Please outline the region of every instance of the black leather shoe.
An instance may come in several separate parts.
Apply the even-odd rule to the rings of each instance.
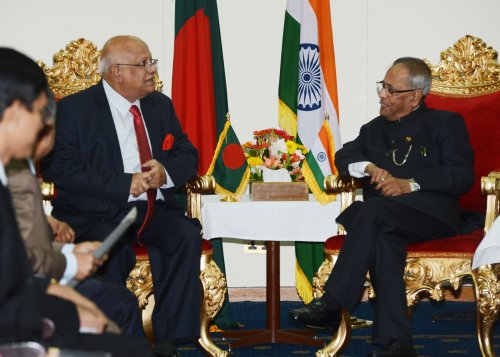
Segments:
[[[382,348],[368,353],[367,357],[417,357],[417,354],[413,346],[410,342],[396,341],[390,343]]]
[[[341,311],[339,308],[329,309],[324,301],[320,299],[315,299],[310,303],[303,307],[292,310],[289,313],[289,317],[293,320],[304,324],[309,327],[322,329],[331,327],[337,329],[340,323]]]

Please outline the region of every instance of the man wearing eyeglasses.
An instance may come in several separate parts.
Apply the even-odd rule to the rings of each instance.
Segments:
[[[155,90],[156,59],[152,59],[148,46],[141,39],[131,36],[117,36],[108,40],[102,50],[99,67],[103,78],[99,84],[59,101],[54,152],[43,163],[43,177],[54,182],[58,193],[54,201],[53,215],[71,225],[76,231],[77,241],[103,239],[132,207],[137,207],[139,213],[135,226],[125,235],[127,243],[111,253],[108,264],[103,267],[102,273],[107,279],[125,284],[125,280],[136,262],[131,246],[135,244],[146,248],[151,264],[155,302],[152,319],[157,351],[171,351],[176,343],[195,341],[199,336],[200,301],[199,264],[201,252],[200,223],[187,217],[172,194],[197,174],[197,151],[182,130],[170,99]]]
[[[325,294],[304,307],[290,311],[290,318],[315,327],[338,326],[341,308],[350,309],[358,302],[362,293],[368,271],[376,294],[374,317],[373,342],[380,347],[367,356],[417,356],[412,344],[411,325],[407,309],[405,286],[403,279],[407,244],[421,241],[437,239],[456,235],[463,227],[459,214],[458,197],[470,189],[474,181],[473,168],[473,154],[464,120],[459,114],[427,108],[423,100],[430,91],[431,73],[426,64],[420,59],[406,57],[396,60],[386,74],[384,80],[377,83],[377,89],[380,100],[380,116],[362,126],[358,137],[336,153],[336,164],[341,174],[363,179],[363,202],[356,202],[337,217],[337,221],[347,229],[347,236],[332,272],[324,288]]]

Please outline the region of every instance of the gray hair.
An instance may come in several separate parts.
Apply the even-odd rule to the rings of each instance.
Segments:
[[[101,75],[106,73],[109,71],[110,65],[110,61],[106,58],[101,56],[101,57],[98,64],[98,70],[101,74]]]
[[[424,97],[428,95],[430,91],[432,82],[432,77],[430,69],[424,61],[418,58],[410,57],[402,57],[393,62],[393,66],[400,64],[404,65],[408,69],[409,75],[409,83],[411,87],[417,89],[421,89]]]
[[[101,54],[100,61],[99,59],[98,69],[101,74],[101,75],[106,74],[109,70],[111,65],[115,63],[116,59],[113,53],[108,53],[106,54]]]

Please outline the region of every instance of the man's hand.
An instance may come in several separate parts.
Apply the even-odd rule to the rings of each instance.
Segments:
[[[143,164],[142,166],[145,170],[144,175],[145,173],[145,180],[147,184],[149,184],[150,188],[156,189],[160,187],[165,184],[167,179],[165,169],[163,165],[159,162],[154,159]]]
[[[130,188],[130,194],[131,194],[135,197],[137,197],[148,190],[150,188],[151,188],[149,183],[145,180],[149,177],[148,173],[144,173],[140,172],[142,173],[135,173],[133,174]]]
[[[89,331],[96,334],[102,334],[106,329],[107,324],[108,320],[105,314],[99,309],[95,305],[92,307],[76,304],[78,314],[80,322],[80,328],[84,328]]]
[[[77,271],[75,277],[77,280],[81,280],[85,279],[97,271],[97,270],[101,264],[101,262],[95,258],[92,254],[86,253],[80,254],[82,253],[74,253],[77,260]]]
[[[383,196],[399,196],[403,194],[411,192],[409,180],[405,179],[401,179],[394,177],[386,170],[382,169],[371,163],[366,166],[365,171],[371,178],[369,183],[376,184],[375,189],[379,190]]]
[[[60,221],[55,218],[51,216],[47,216],[48,222],[52,230],[54,237],[54,241],[62,243],[73,243],[75,238],[75,233],[73,229],[66,223],[62,221]]]
[[[98,249],[101,245],[102,243],[98,241],[84,241],[86,242],[82,242],[75,245],[73,252],[82,254],[87,253],[92,253]]]
[[[382,181],[377,184],[376,189],[381,190],[382,196],[399,196],[403,194],[410,193],[411,191],[410,184],[408,179],[401,179],[390,176],[390,177]]]
[[[77,272],[75,278],[79,280],[83,280],[93,274],[102,264],[107,258],[107,255],[100,260],[96,259],[93,255],[94,251],[101,245],[101,242],[94,241],[96,242],[83,242],[78,244],[74,246],[73,252],[77,260]]]
[[[55,296],[74,303],[76,306],[80,322],[80,328],[86,328],[90,329],[96,333],[102,334],[105,330],[108,320],[105,314],[91,301],[70,287],[57,284],[49,284],[47,288],[47,294]]]

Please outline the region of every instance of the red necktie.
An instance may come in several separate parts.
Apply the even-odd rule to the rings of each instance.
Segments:
[[[139,109],[136,105],[132,105],[129,110],[133,114],[134,127],[136,135],[141,165],[148,161],[152,160],[152,155],[149,144],[147,135],[141,113]],[[148,189],[147,192],[147,200],[148,206],[146,216],[138,232],[138,242],[142,247],[142,244],[139,239],[142,232],[145,227],[149,222],[152,216],[153,212],[154,204],[156,197],[157,189]],[[142,167],[141,169],[143,172],[149,170]]]

